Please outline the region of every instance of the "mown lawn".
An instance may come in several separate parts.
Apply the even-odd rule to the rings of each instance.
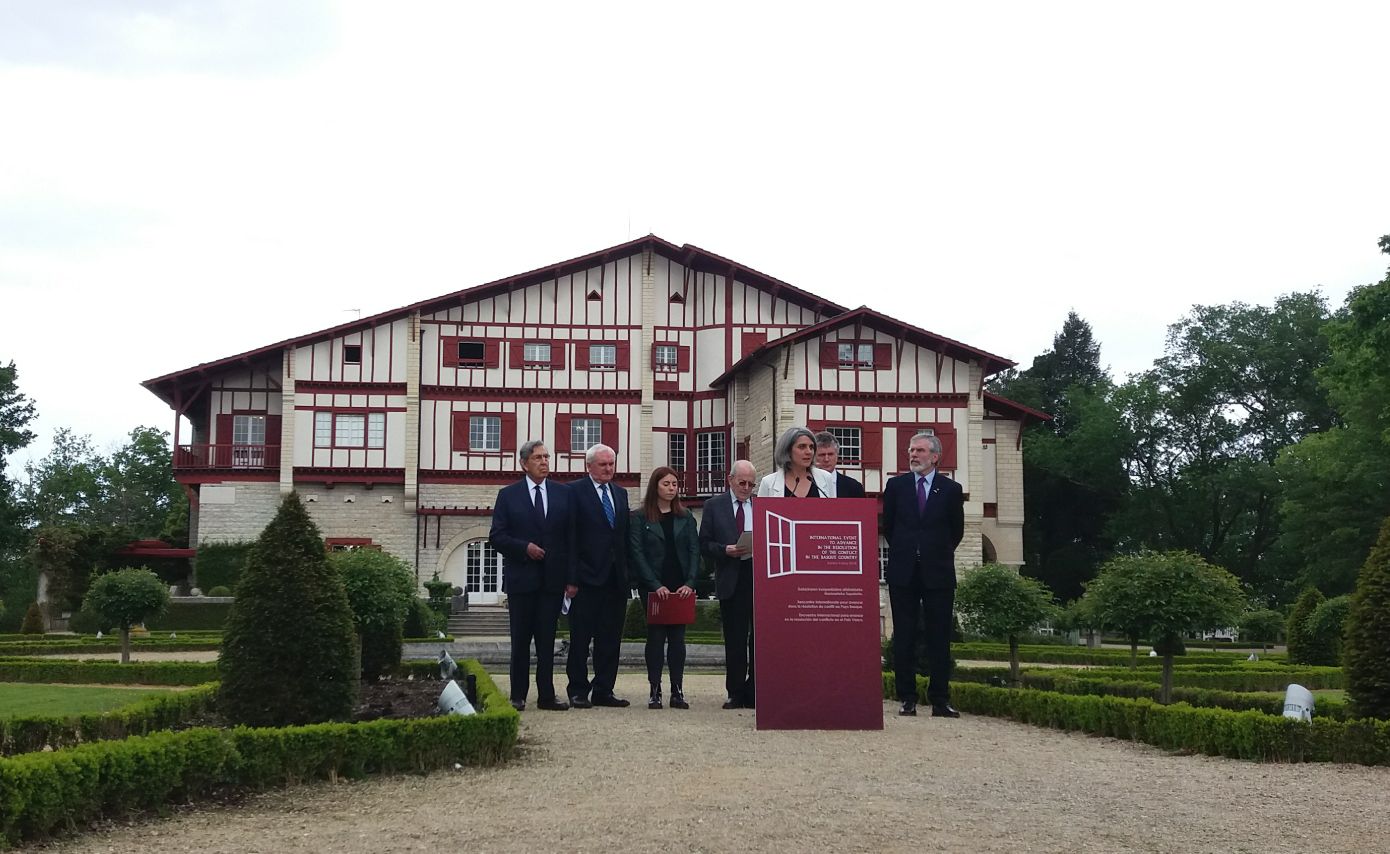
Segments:
[[[141,688],[137,689],[99,686],[0,683],[0,719],[36,715],[68,716],[86,713],[108,711],[135,703],[149,697],[173,692],[166,688]]]

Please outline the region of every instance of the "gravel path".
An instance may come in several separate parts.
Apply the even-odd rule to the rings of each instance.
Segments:
[[[618,692],[634,700],[633,708],[523,713],[520,756],[504,767],[301,787],[252,797],[239,805],[189,809],[171,819],[144,821],[66,840],[45,850],[68,852],[187,852],[241,854],[295,850],[353,852],[685,850],[1050,851],[1386,852],[1390,843],[1390,768],[1331,765],[1270,765],[1163,753],[1156,749],[971,716],[956,720],[897,717],[887,702],[884,732],[756,732],[751,711],[722,711],[722,676],[688,676],[689,711],[646,710],[644,678],[624,672]]]

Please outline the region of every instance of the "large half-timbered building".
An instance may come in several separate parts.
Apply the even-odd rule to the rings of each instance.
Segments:
[[[174,473],[190,494],[192,544],[255,538],[273,516],[284,493],[298,489],[330,544],[379,546],[413,565],[422,581],[434,574],[469,589],[476,603],[496,600],[501,567],[487,540],[492,502],[499,487],[520,477],[516,449],[529,438],[543,439],[552,450],[552,474],[561,480],[584,473],[583,452],[596,441],[616,448],[619,483],[637,489],[644,473],[664,464],[682,471],[690,504],[721,491],[732,459],[747,457],[763,472],[771,470],[774,439],[791,424],[831,430],[841,441],[841,470],[863,481],[871,496],[906,465],[906,440],[919,429],[932,429],[945,446],[939,466],[966,486],[967,535],[957,555],[961,567],[988,560],[1021,565],[1023,511],[1021,429],[1026,420],[1047,416],[985,392],[984,379],[1013,362],[866,308],[848,309],[708,251],[648,236],[600,252],[158,377],[142,384],[176,411]],[[182,417],[192,425],[192,435],[180,435]]]

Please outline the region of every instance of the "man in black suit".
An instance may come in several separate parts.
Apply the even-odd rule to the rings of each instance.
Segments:
[[[630,702],[614,695],[628,594],[627,566],[628,506],[626,490],[611,483],[616,469],[616,455],[612,448],[599,444],[590,447],[585,456],[589,477],[570,485],[575,501],[576,549],[566,593],[571,599],[569,622],[571,634],[567,665],[569,704],[577,709],[593,706],[626,707]],[[587,663],[591,641],[593,648],[593,680],[589,680]]]
[[[865,491],[861,482],[835,470],[838,463],[839,442],[833,434],[827,431],[821,431],[814,435],[816,445],[815,452],[815,467],[835,475],[836,481],[836,497],[847,498],[865,498]]]
[[[568,704],[556,698],[553,683],[554,639],[566,581],[573,576],[575,523],[573,495],[566,486],[548,481],[550,453],[542,442],[532,439],[521,446],[519,457],[526,476],[500,490],[493,509],[490,543],[503,557],[503,588],[507,596],[511,640],[510,685],[511,703],[519,710],[524,709],[530,681],[530,647],[534,640],[536,661],[537,708],[559,711],[568,710]]]
[[[935,469],[942,449],[936,436],[924,432],[914,435],[909,442],[909,472],[890,478],[882,494],[883,533],[890,549],[886,571],[894,627],[893,642],[895,679],[902,715],[916,716],[915,655],[919,615],[924,617],[929,676],[927,696],[934,716],[960,717],[949,701],[950,643],[956,582],[954,552],[964,534],[963,492],[960,485]]]
[[[719,600],[725,647],[727,701],[722,707],[726,709],[751,708],[755,707],[753,640],[753,563],[751,549],[738,548],[737,542],[745,531],[751,532],[753,520],[751,501],[758,479],[754,467],[746,459],[735,462],[728,477],[729,490],[705,501],[699,534],[701,549],[714,563],[717,596]]]

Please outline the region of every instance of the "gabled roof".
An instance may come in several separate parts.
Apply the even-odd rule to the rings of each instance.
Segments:
[[[851,324],[872,328],[894,337],[904,339],[934,351],[965,361],[976,360],[981,362],[986,376],[1017,365],[1014,361],[987,352],[887,316],[866,307],[862,306],[785,336],[765,343],[744,357],[711,383],[711,387],[721,386],[745,366],[762,355],[786,345],[817,337]]]
[[[727,258],[689,244],[678,246],[655,235],[649,235],[588,254],[487,283],[295,337],[144,381],[140,384],[172,406],[175,386],[188,378],[240,363],[249,363],[275,354],[287,347],[297,346],[365,329],[409,315],[414,312],[428,313],[452,307],[465,300],[481,299],[566,275],[648,250],[699,272],[728,274],[821,314],[840,314],[846,311],[845,307]]]
[[[985,392],[983,397],[986,408],[1001,412],[1024,420],[1033,419],[1040,421],[1052,421],[1053,416],[1045,412],[1027,406],[997,395]]]

